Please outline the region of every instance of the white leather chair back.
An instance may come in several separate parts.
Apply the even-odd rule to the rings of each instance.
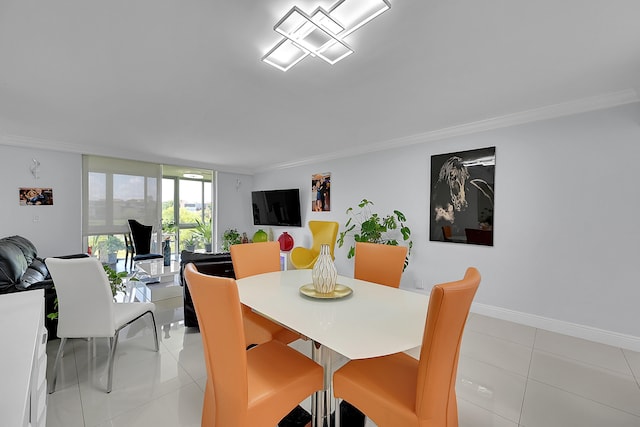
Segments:
[[[47,258],[45,262],[53,279],[58,299],[59,320],[57,334],[61,338],[102,337],[114,337],[116,328],[114,317],[113,296],[107,276],[100,261],[93,257],[71,259]]]

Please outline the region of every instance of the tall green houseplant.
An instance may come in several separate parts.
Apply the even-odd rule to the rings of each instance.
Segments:
[[[392,245],[396,246],[400,244],[399,237],[402,242],[408,246],[408,250],[404,265],[405,270],[409,263],[409,258],[412,246],[412,241],[410,240],[411,232],[410,228],[406,224],[406,217],[402,212],[395,210],[390,214],[383,216],[373,212],[372,211],[373,202],[364,198],[358,205],[359,210],[349,207],[346,212],[349,217],[344,227],[344,230],[340,232],[337,242],[339,247],[344,246],[346,237],[352,237],[354,242],[349,248],[348,257],[350,260],[355,254],[355,242],[365,242]]]
[[[211,251],[212,237],[212,225],[211,221],[202,222],[196,219],[197,226],[195,228],[195,233],[201,238],[205,245],[205,249],[208,253]]]

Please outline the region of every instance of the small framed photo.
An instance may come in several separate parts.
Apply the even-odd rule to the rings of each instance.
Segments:
[[[52,188],[39,188],[30,187],[26,188],[19,188],[19,204],[22,206],[26,206],[31,205],[35,206],[48,205],[53,205],[53,195]]]
[[[312,211],[317,212],[326,212],[330,211],[330,194],[331,174],[327,172],[323,173],[319,173],[313,174],[311,182],[312,186],[311,196],[312,206]]]

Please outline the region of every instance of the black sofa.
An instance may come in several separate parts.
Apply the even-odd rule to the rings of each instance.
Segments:
[[[36,248],[30,240],[18,235],[0,238],[0,295],[9,293],[40,289],[44,289],[45,307],[45,324],[48,330],[50,340],[56,338],[57,326],[57,321],[49,319],[46,315],[55,311],[54,303],[56,296],[53,282],[43,259],[38,257]],[[68,258],[87,257],[87,253],[61,256],[60,258]]]
[[[181,253],[180,268],[180,283],[183,287],[184,307],[184,319],[186,327],[198,327],[198,323],[192,299],[184,278],[184,269],[187,263],[194,263],[199,272],[210,275],[235,278],[231,256],[229,253],[197,253],[183,250]]]

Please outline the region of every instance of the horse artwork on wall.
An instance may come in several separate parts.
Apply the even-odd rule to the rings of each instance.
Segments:
[[[430,235],[430,241],[439,241],[493,246],[494,212],[495,147],[484,148],[431,156]]]

